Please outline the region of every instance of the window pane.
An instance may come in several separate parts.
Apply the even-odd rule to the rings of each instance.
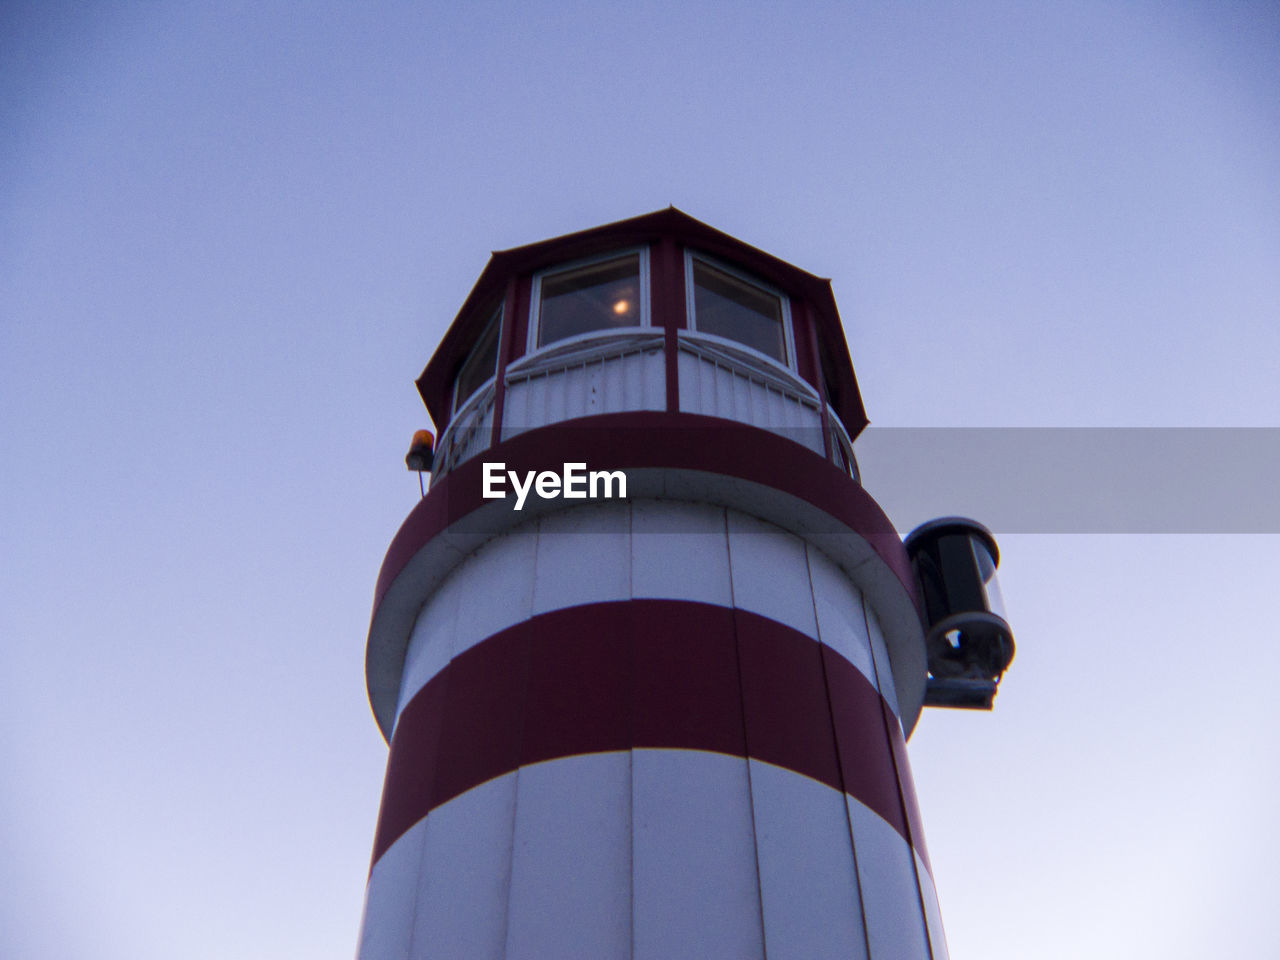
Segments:
[[[544,277],[541,284],[538,346],[591,331],[636,326],[641,323],[640,304],[639,255],[632,255]]]
[[[786,355],[781,303],[778,297],[756,286],[695,260],[693,264],[695,324],[697,330],[735,340],[781,362],[786,362]]]
[[[456,406],[459,407],[487,381],[496,371],[499,324],[502,311],[500,307],[493,315],[472,352],[461,368],[457,380]]]

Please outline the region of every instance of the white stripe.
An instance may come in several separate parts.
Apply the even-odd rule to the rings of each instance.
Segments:
[[[751,760],[751,779],[767,954],[770,960],[850,960],[867,957],[859,890],[846,808],[841,793],[813,779],[767,763]]]
[[[457,570],[460,577],[457,632],[453,655],[456,656],[501,630],[532,616],[536,557],[539,541],[537,524],[528,524],[488,542]]]
[[[521,768],[518,778],[514,845],[505,955],[510,960],[535,960],[539,958],[608,958],[629,956],[631,949],[631,895],[631,752],[627,751],[565,758]]]
[[[633,755],[633,862],[634,960],[750,960],[763,957],[757,872],[746,760],[718,754],[670,750],[634,750]]]
[[[407,647],[396,718],[421,687],[447,666],[454,654],[460,586],[463,580],[484,567],[476,567],[467,562],[454,569],[425,604],[414,625]]]
[[[633,957],[637,960],[749,960],[767,955],[773,960],[868,957],[910,960],[927,960],[932,939],[935,960],[947,957],[930,876],[903,838],[872,810],[822,783],[770,764],[701,751],[641,749],[563,758],[527,767],[473,788],[438,808],[394,843],[376,863],[369,882],[359,960],[406,960],[414,955],[441,958]]]
[[[734,602],[738,608],[752,611],[785,624],[815,639],[818,635],[806,558],[805,544],[800,538],[773,525],[735,511],[728,511],[728,529]]]
[[[724,510],[706,505],[669,501],[635,501],[632,510],[632,597],[680,599],[714,604],[727,607],[731,605],[728,546]]]
[[[881,817],[859,801],[845,795],[852,827],[871,959],[892,958],[896,960],[928,960],[930,955],[925,930],[925,925],[914,867],[914,853],[900,834]]]
[[[916,853],[915,858],[917,874],[923,902],[928,933],[930,940],[934,960],[948,960],[949,956],[936,889],[931,875],[920,856]]]
[[[811,544],[807,551],[819,636],[822,642],[849,661],[875,685],[876,672],[873,664],[861,594],[834,562]]]
[[[501,960],[505,956],[507,912],[517,775],[515,771],[474,788],[433,810],[426,820],[426,834],[410,956],[429,956],[436,960]]]
[[[539,524],[534,602],[534,614],[578,605],[630,598],[630,509],[628,503],[585,505],[542,517]],[[505,585],[496,582],[494,587],[500,591]]]
[[[404,960],[409,954],[415,904],[417,900],[426,824],[425,820],[416,824],[387,849],[374,865],[367,884],[364,913],[361,924],[361,940],[357,955],[359,960]]]
[[[883,633],[876,615],[870,604],[864,598],[863,603],[872,654],[873,654],[876,674],[872,679],[896,717],[901,716],[889,657]]]

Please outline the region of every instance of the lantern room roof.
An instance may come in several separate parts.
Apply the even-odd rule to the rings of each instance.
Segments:
[[[489,318],[484,308],[504,298],[509,281],[560,264],[626,247],[645,246],[665,239],[736,265],[807,304],[815,325],[815,331],[830,360],[830,401],[851,438],[861,432],[867,421],[829,279],[819,277],[703,223],[673,206],[653,212],[507,250],[495,250],[416,383],[433,421],[442,429],[447,422],[452,382]]]

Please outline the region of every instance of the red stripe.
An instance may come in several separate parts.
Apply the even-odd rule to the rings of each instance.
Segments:
[[[634,745],[642,747],[685,745],[735,756],[746,756],[746,738],[742,715],[740,682],[733,609],[701,603],[652,600],[634,601],[632,651],[632,706]]]
[[[392,541],[380,570],[375,593],[374,614],[392,583],[416,553],[451,524],[491,502],[482,498],[482,461],[503,461],[511,471],[560,471],[565,462],[587,462],[592,470],[667,468],[703,471],[762,484],[796,497],[826,512],[837,522],[863,537],[893,572],[911,598],[915,596],[914,579],[904,547],[891,522],[861,485],[818,455],[791,440],[745,423],[691,414],[644,411],[603,415],[557,423],[523,433],[465,462],[450,473],[434,479],[428,495],[415,506]],[[513,522],[522,515],[512,513]]]
[[[654,281],[654,324],[664,327],[664,355],[666,410],[670,413],[679,413],[678,329],[684,329],[687,325],[684,283],[684,260],[682,252],[669,237],[653,245],[651,259]]]
[[[417,692],[400,715],[393,736],[373,854],[374,863],[397,839],[433,809],[477,785],[526,765],[562,757],[635,748],[702,750],[770,762],[842,790],[874,810],[923,853],[910,786],[899,780],[893,752],[898,723],[872,684],[847,660],[796,630],[751,612],[678,600],[633,600],[580,606],[547,613],[508,628],[460,654]]]
[[[740,664],[749,756],[797,771],[838,789],[844,789],[833,731],[833,719],[828,700],[828,685],[823,675],[821,644],[781,623],[735,608],[734,616]],[[866,702],[879,702],[879,696],[862,677],[864,689],[856,689],[852,695],[871,693]]]

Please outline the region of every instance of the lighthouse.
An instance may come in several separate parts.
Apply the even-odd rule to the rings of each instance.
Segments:
[[[365,670],[373,714],[390,747],[358,949],[361,960],[424,958],[608,958],[716,960],[853,958],[942,960],[948,953],[905,747],[925,705],[989,708],[1014,647],[994,581],[999,552],[989,531],[961,517],[930,522],[904,540],[861,484],[852,446],[867,420],[830,283],[671,208],[493,255],[416,384],[440,435],[418,435],[407,462],[431,482],[392,540],[377,581]]]

